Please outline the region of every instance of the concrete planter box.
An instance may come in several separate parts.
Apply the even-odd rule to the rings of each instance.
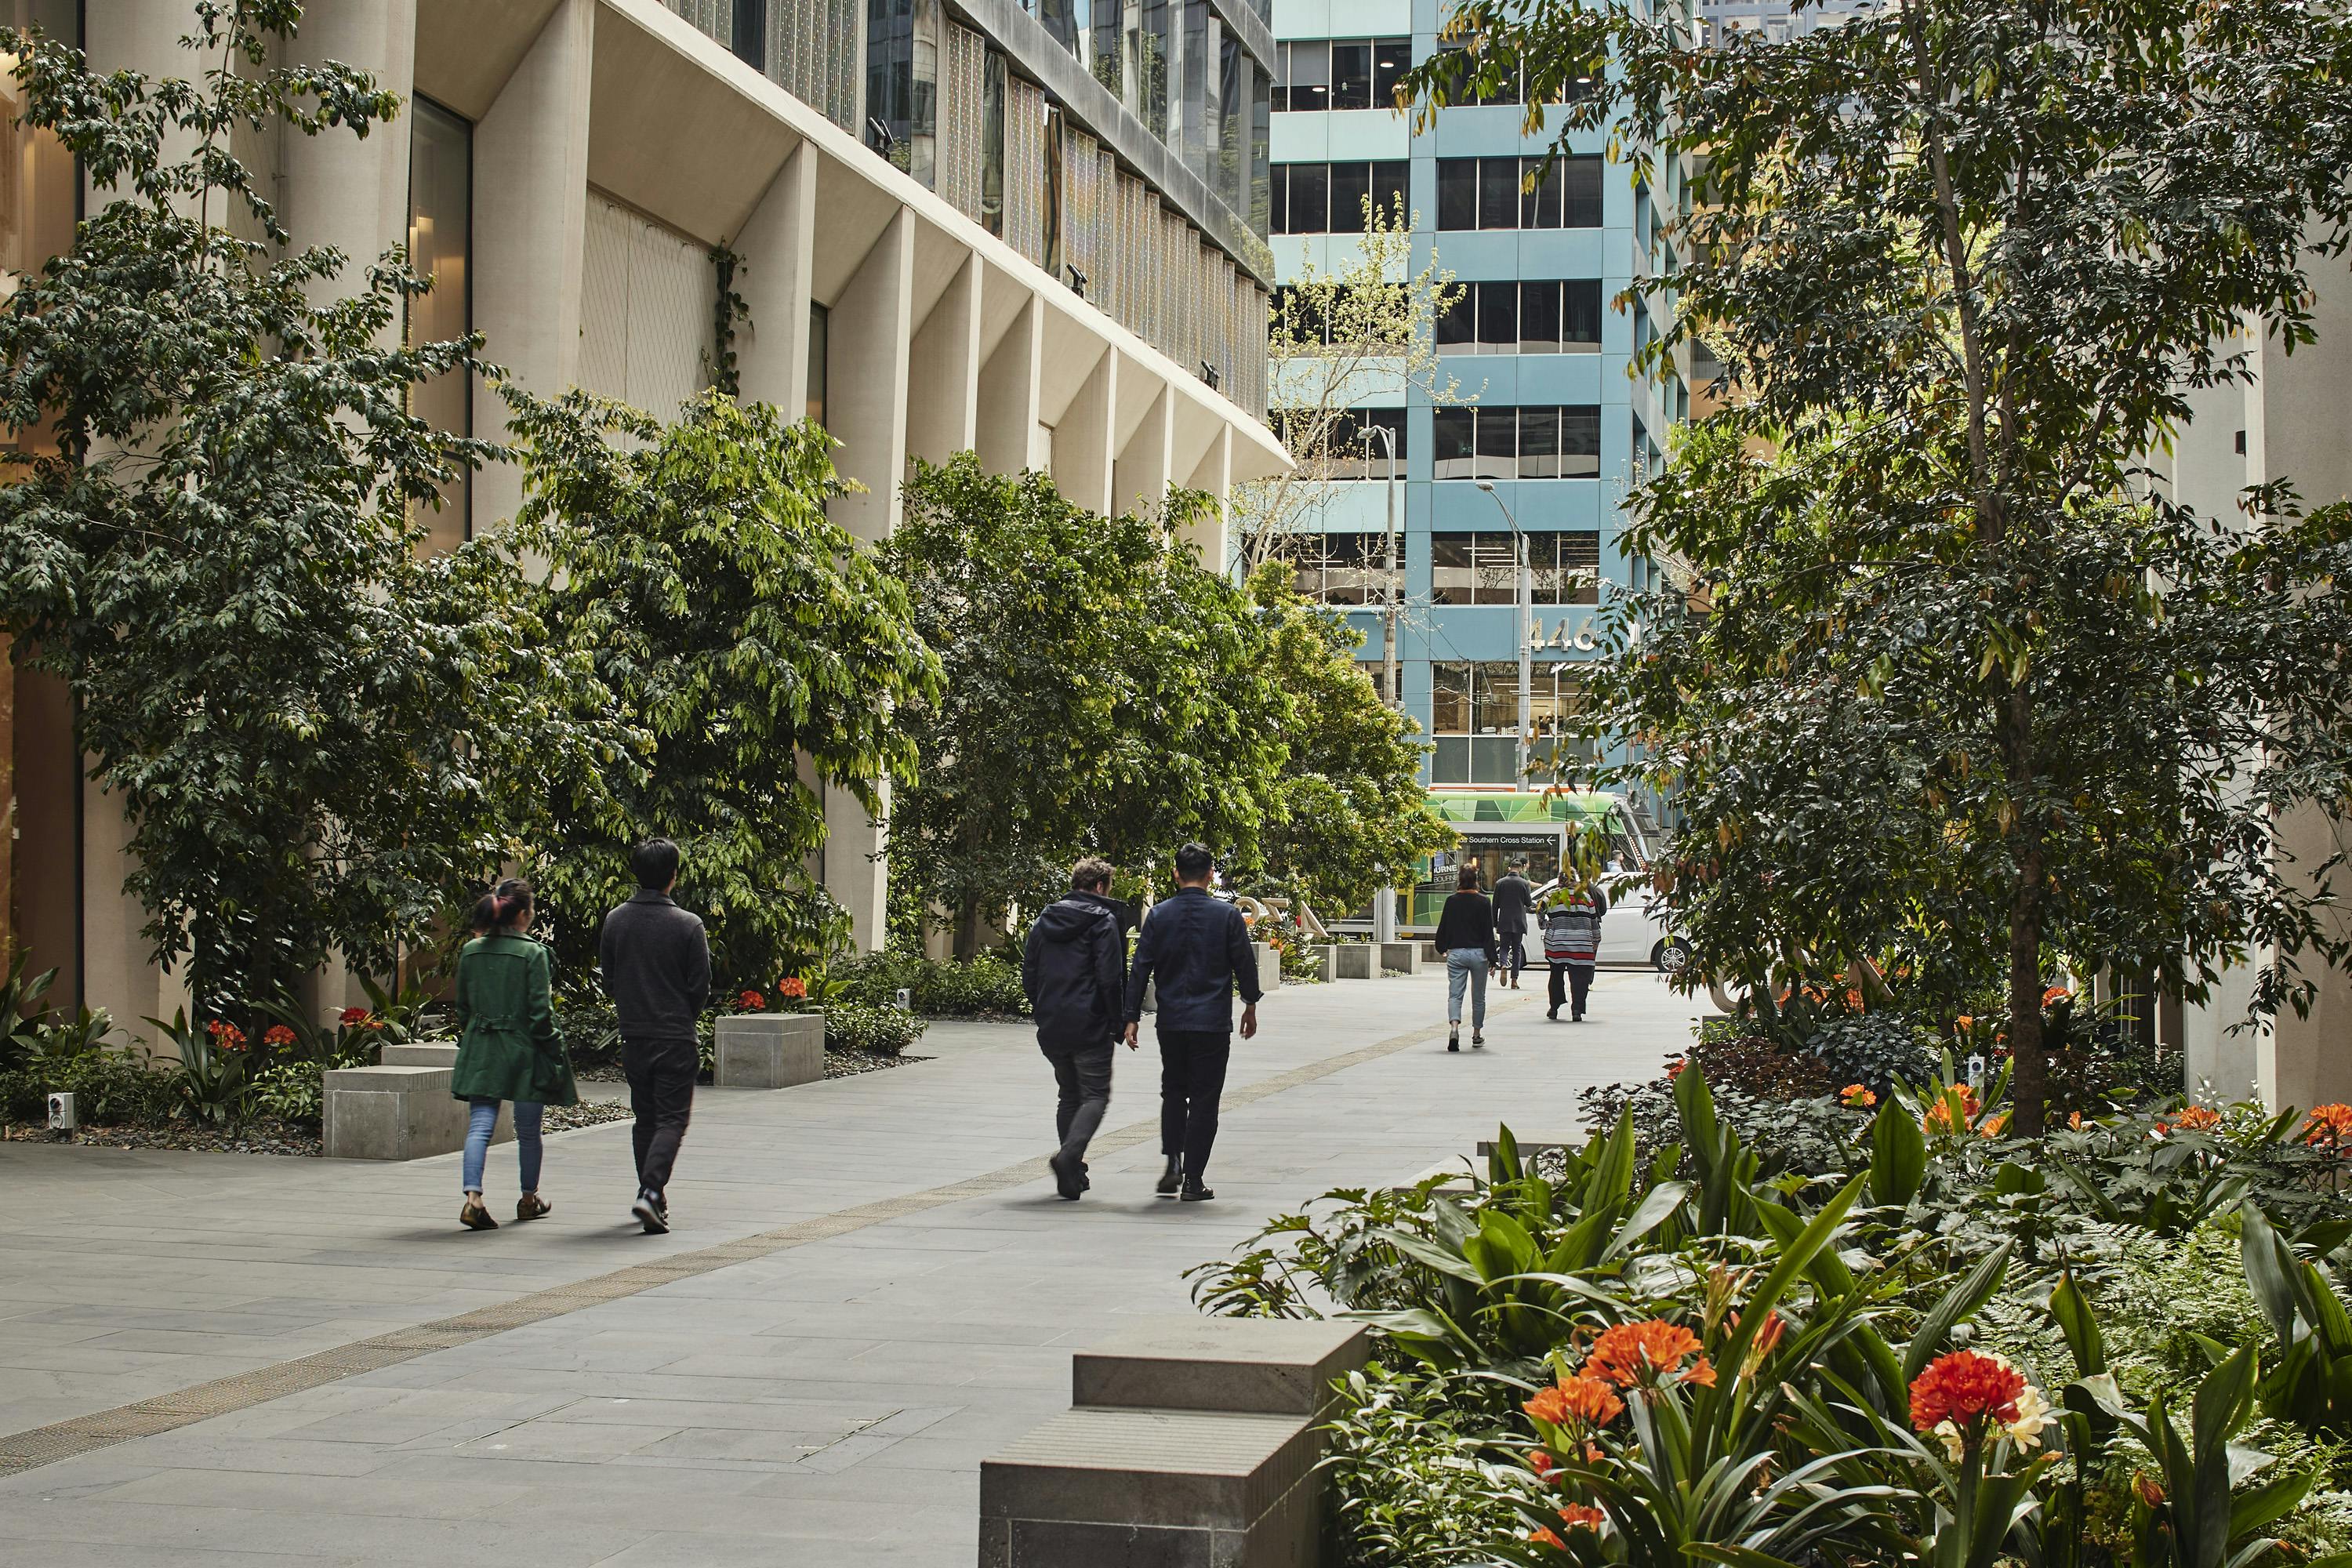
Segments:
[[[1325,1489],[1317,1468],[1331,1380],[1364,1364],[1368,1334],[1355,1324],[1183,1318],[1148,1321],[1073,1359],[1074,1407],[982,1464],[979,1563],[987,1568],[1311,1568],[1320,1561]]]
[[[1375,944],[1367,942],[1349,942],[1334,945],[1329,951],[1332,954],[1336,979],[1344,980],[1377,979],[1381,977],[1381,969],[1376,960],[1379,950]]]
[[[341,1159],[404,1161],[457,1152],[464,1146],[470,1108],[449,1093],[453,1069],[447,1065],[394,1065],[330,1070],[324,1074],[323,1119],[325,1156]],[[502,1105],[492,1142],[508,1142],[513,1137],[510,1108]],[[446,1047],[453,1063],[456,1047]]]
[[[821,1013],[740,1015],[719,1018],[716,1023],[714,1083],[715,1087],[765,1089],[783,1089],[820,1079],[824,1077],[824,1020]]]
[[[1408,940],[1378,944],[1381,968],[1384,972],[1391,971],[1412,973],[1418,973],[1421,966],[1421,944]]]
[[[407,1041],[404,1042],[387,1042],[379,1047],[379,1064],[384,1066],[433,1066],[454,1068],[458,1048],[455,1041]]]
[[[1264,992],[1270,993],[1279,987],[1282,982],[1281,955],[1269,943],[1252,943],[1256,961],[1258,986]]]
[[[1323,983],[1333,983],[1339,978],[1338,964],[1338,947],[1334,944],[1317,944],[1311,950],[1317,961],[1317,978]]]

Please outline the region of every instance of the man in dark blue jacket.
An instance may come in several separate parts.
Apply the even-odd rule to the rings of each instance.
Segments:
[[[1056,1121],[1059,1146],[1049,1161],[1061,1197],[1076,1201],[1088,1184],[1084,1154],[1108,1108],[1115,1046],[1124,1015],[1125,943],[1118,905],[1108,897],[1114,869],[1102,858],[1079,859],[1071,873],[1071,894],[1044,910],[1031,929],[1024,949],[1023,981],[1032,1009],[1041,1049],[1054,1068],[1059,1090]]]
[[[1215,1196],[1202,1180],[1218,1126],[1219,1103],[1229,1058],[1233,1026],[1231,997],[1237,984],[1244,1003],[1240,1035],[1249,1039],[1256,1031],[1255,1005],[1262,994],[1247,925],[1238,909],[1209,894],[1214,862],[1207,848],[1188,843],[1175,856],[1178,892],[1152,907],[1143,923],[1126,987],[1126,1043],[1136,1049],[1145,989],[1157,978],[1157,1032],[1162,1060],[1162,1146],[1168,1163],[1156,1189],[1160,1195],[1202,1202]]]

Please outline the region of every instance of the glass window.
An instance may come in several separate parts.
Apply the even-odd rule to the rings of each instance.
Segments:
[[[1330,46],[1331,109],[1339,110],[1360,110],[1372,107],[1372,43],[1367,39],[1333,40]]]
[[[1034,13],[1049,33],[1062,47],[1074,56],[1082,56],[1086,51],[1088,34],[1087,0],[1034,0]]]
[[[1476,449],[1474,478],[1507,479],[1517,477],[1517,410],[1514,408],[1481,408],[1476,411]]]
[[[1270,234],[1282,234],[1289,232],[1287,226],[1287,164],[1271,165],[1268,174],[1270,221],[1264,231]]]
[[[1518,185],[1522,160],[1515,157],[1479,159],[1479,227],[1483,229],[1512,229],[1519,226],[1520,199]]]
[[[446,342],[462,338],[471,331],[470,264],[472,125],[421,96],[415,100],[411,129],[409,245],[414,269],[431,282],[431,289],[408,303],[406,331],[411,342]],[[411,388],[411,413],[435,430],[467,435],[472,430],[472,390],[469,373],[460,369]],[[425,521],[431,549],[453,549],[470,536],[471,474],[457,474],[442,487],[440,508]]]
[[[1475,422],[1472,409],[1465,407],[1444,407],[1433,409],[1433,475],[1439,479],[1472,478],[1473,464],[1472,439]]]
[[[1521,479],[1552,479],[1559,476],[1559,416],[1558,407],[1528,407],[1520,410],[1519,431],[1520,444],[1517,472]]]
[[[1561,340],[1563,348],[1569,352],[1598,352],[1601,334],[1601,285],[1600,279],[1572,279],[1565,281]]]
[[[1367,435],[1365,449],[1367,453],[1368,477],[1385,479],[1388,474],[1390,444],[1393,444],[1400,480],[1403,475],[1403,468],[1410,456],[1406,436],[1405,410],[1401,407],[1358,410],[1359,419]],[[1369,432],[1383,428],[1389,433],[1386,438]]]
[[[1555,281],[1531,280],[1519,284],[1519,317],[1518,349],[1521,353],[1554,353],[1559,350],[1559,323],[1560,285]]]
[[[1432,603],[1441,605],[1470,605],[1476,602],[1473,534],[1432,534]],[[1466,711],[1464,720],[1451,728],[1460,729],[1466,726]],[[1440,730],[1450,727],[1440,723]]]
[[[1474,283],[1459,285],[1459,292],[1446,310],[1438,316],[1434,327],[1437,352],[1441,354],[1467,354],[1477,353],[1475,322],[1476,299],[1479,286]]]
[[[810,306],[810,331],[807,364],[805,416],[822,426],[826,421],[826,390],[828,360],[829,307],[813,301]]]
[[[934,186],[940,29],[938,0],[869,0],[867,37],[869,142],[885,152],[877,125],[887,132],[887,157],[927,186]]]
[[[1220,55],[1218,156],[1217,177],[1212,184],[1220,198],[1238,215],[1244,208],[1244,195],[1246,184],[1244,58],[1237,36],[1229,28],[1222,29]]]
[[[1329,166],[1330,225],[1332,233],[1360,234],[1366,231],[1365,205],[1370,195],[1370,164],[1341,162]]]
[[[1558,159],[1555,167],[1563,173],[1563,216],[1559,221],[1569,227],[1595,227],[1602,224],[1601,159],[1596,155]]]
[[[1290,234],[1318,234],[1329,232],[1328,165],[1320,163],[1296,163],[1289,166],[1286,230]]]
[[[1372,107],[1392,108],[1399,81],[1412,62],[1410,37],[1396,37],[1372,40],[1373,69]]]
[[[1260,234],[1268,232],[1268,185],[1270,116],[1269,108],[1269,82],[1265,72],[1253,60],[1246,68],[1250,78],[1251,107],[1250,137],[1248,146],[1249,189],[1249,216],[1252,226]]]
[[[1600,533],[1596,531],[1572,531],[1558,533],[1559,586],[1564,592],[1558,602],[1575,605],[1594,605],[1599,603]]]
[[[1573,405],[1560,409],[1561,449],[1561,474],[1568,478],[1597,478],[1600,471],[1600,408],[1596,405]]]
[[[1394,227],[1404,227],[1410,224],[1412,214],[1410,199],[1410,163],[1406,160],[1377,162],[1370,166],[1372,197]]]
[[[1481,661],[1473,668],[1472,719],[1475,733],[1516,735],[1517,731],[1519,688],[1519,675],[1517,661]]]
[[[1180,80],[1171,114],[1175,130],[1174,145],[1183,164],[1206,184],[1213,184],[1213,176],[1210,163],[1214,61],[1208,0],[1185,0],[1183,11]]]
[[[764,72],[766,68],[767,0],[733,0],[731,51],[752,68]]]
[[[1519,339],[1517,286],[1506,282],[1482,283],[1477,291],[1477,341],[1481,353],[1516,354]]]
[[[1004,56],[991,48],[984,57],[982,94],[981,216],[983,225],[991,234],[1002,237],[1004,231],[1004,172],[1007,68]]]
[[[1165,143],[1169,139],[1171,87],[1169,73],[1174,63],[1174,20],[1171,8],[1177,0],[1143,0],[1139,12],[1141,26],[1130,34],[1135,52],[1135,85],[1131,91],[1139,98],[1139,116],[1152,134]]]
[[[1469,732],[1471,667],[1467,662],[1438,661],[1431,665],[1433,694],[1432,728],[1433,733],[1464,734]]]
[[[1282,46],[1286,55],[1283,100],[1277,107],[1295,111],[1321,110],[1328,106],[1330,70],[1330,48],[1327,40],[1299,40]]]
[[[1092,72],[1098,82],[1116,99],[1126,103],[1123,89],[1123,65],[1124,8],[1121,0],[1096,0],[1093,19]]]
[[[1527,227],[1548,229],[1561,227],[1562,160],[1553,160],[1533,190],[1523,190],[1520,199],[1523,223]],[[1533,176],[1543,164],[1543,160],[1531,158],[1524,161],[1524,175]]]
[[[1437,163],[1438,195],[1438,226],[1441,230],[1465,230],[1478,227],[1478,161],[1474,159],[1440,159]]]

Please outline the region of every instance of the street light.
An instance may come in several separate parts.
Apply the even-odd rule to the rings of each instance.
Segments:
[[[1491,479],[1475,479],[1475,487],[1487,494],[1504,513],[1514,541],[1517,583],[1518,684],[1517,765],[1518,780],[1524,781],[1531,773],[1532,723],[1532,586],[1525,534]]]
[[[1397,557],[1398,458],[1395,433],[1386,423],[1365,426],[1362,436],[1368,457],[1372,437],[1378,434],[1385,447],[1388,458],[1383,585],[1383,696],[1391,709],[1402,710],[1398,664],[1399,574]],[[1392,883],[1382,887],[1376,896],[1375,941],[1383,944],[1396,941],[1396,889]]]

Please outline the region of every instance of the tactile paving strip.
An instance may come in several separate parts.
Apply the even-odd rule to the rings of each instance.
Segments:
[[[659,1286],[1039,1180],[1051,1173],[1041,1157],[913,1194],[879,1200],[793,1225],[657,1259],[164,1394],[0,1437],[0,1477],[34,1468],[135,1438],[155,1435],[510,1330],[639,1293]],[[1443,1027],[1414,1031],[1232,1089],[1223,1097],[1225,1107],[1244,1106],[1440,1037]],[[1098,1136],[1093,1148],[1114,1152],[1158,1137],[1157,1117]]]

